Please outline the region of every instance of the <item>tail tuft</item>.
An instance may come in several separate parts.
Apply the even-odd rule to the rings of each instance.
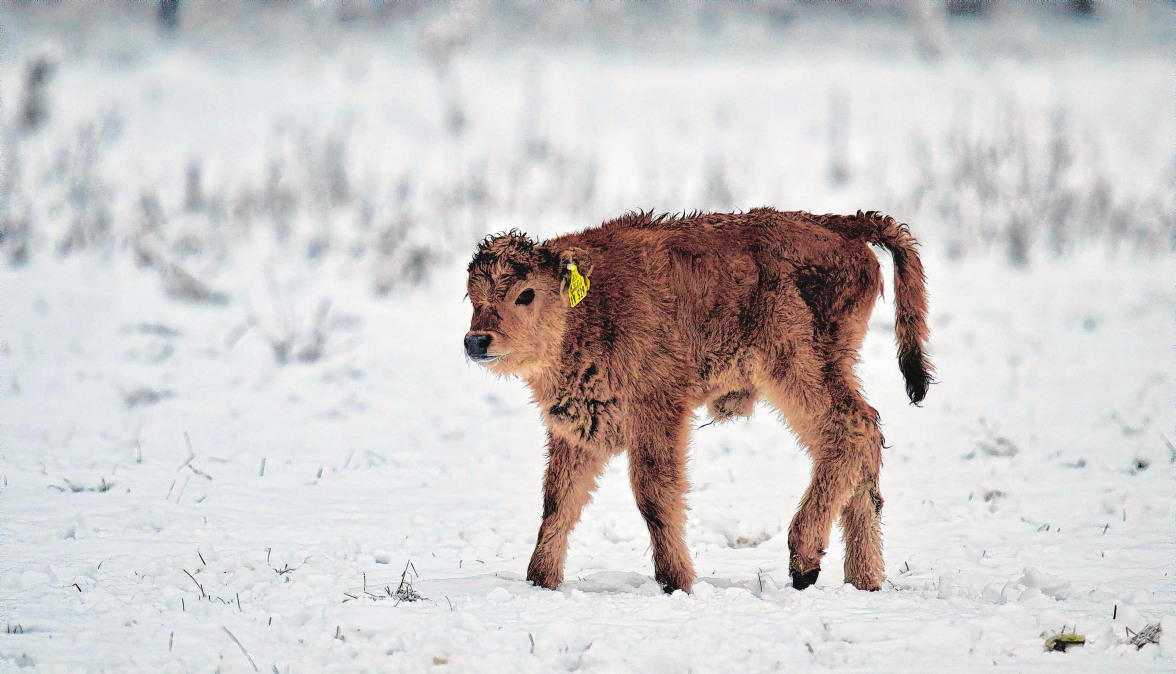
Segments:
[[[899,356],[899,366],[905,380],[906,393],[912,404],[918,405],[924,400],[929,386],[933,381],[929,373],[930,368],[920,347],[912,350],[901,349]]]

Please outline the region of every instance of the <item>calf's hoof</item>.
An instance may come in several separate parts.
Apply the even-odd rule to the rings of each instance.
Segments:
[[[692,594],[692,578],[682,578],[676,579],[658,576],[655,579],[661,587],[665,594],[671,594],[677,590],[681,590],[688,594]]]
[[[845,571],[845,581],[860,590],[873,592],[881,590],[881,584],[885,579],[881,563],[867,566],[851,564],[848,560]]]
[[[557,571],[552,571],[548,569],[544,569],[540,566],[533,563],[528,570],[527,577],[527,581],[536,586],[552,590],[556,589],[562,581],[562,574]]]
[[[690,589],[677,586],[671,583],[664,583],[659,583],[659,584],[664,594],[670,595],[674,593],[675,591],[682,590],[688,594],[692,593]]]
[[[849,583],[859,590],[873,592],[880,591],[881,587],[880,582],[862,579],[847,579]]]
[[[790,571],[793,587],[798,590],[804,590],[815,583],[818,577],[820,571],[820,567],[818,567],[806,572]]]
[[[559,580],[541,578],[537,576],[533,576],[529,574],[527,578],[528,582],[537,587],[540,587],[551,590],[555,590],[559,586],[560,582]]]

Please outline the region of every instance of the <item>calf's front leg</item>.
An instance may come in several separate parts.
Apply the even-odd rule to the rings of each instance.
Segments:
[[[686,508],[685,497],[689,487],[686,471],[686,458],[689,433],[689,421],[684,411],[672,408],[659,415],[655,409],[642,410],[640,427],[634,430],[629,452],[630,478],[638,508],[646,522],[652,542],[655,579],[667,594],[679,589],[691,593],[694,571],[684,537],[685,512]]]
[[[580,518],[583,509],[597,485],[597,479],[607,458],[605,452],[571,444],[566,440],[548,432],[548,464],[544,479],[544,511],[535,549],[528,568],[527,581],[552,590],[563,581],[563,570],[567,547],[568,536]]]

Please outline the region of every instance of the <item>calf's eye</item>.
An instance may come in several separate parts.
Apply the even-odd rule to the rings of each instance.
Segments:
[[[535,294],[533,289],[526,289],[516,298],[515,303],[517,305],[529,305],[533,301]]]

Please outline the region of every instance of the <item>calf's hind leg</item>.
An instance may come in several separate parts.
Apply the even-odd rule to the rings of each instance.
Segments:
[[[874,591],[879,590],[884,576],[884,565],[881,542],[880,515],[883,500],[878,490],[876,477],[860,483],[841,513],[841,522],[846,551],[844,566],[845,581],[860,589]]]
[[[861,589],[878,589],[882,571],[881,542],[876,523],[881,501],[873,502],[881,460],[882,435],[878,427],[876,411],[868,405],[855,386],[833,370],[817,385],[815,377],[805,380],[793,372],[781,378],[769,396],[807,448],[813,461],[813,478],[789,527],[790,569],[794,587],[802,590],[816,582],[834,520],[842,515],[846,542],[846,581]]]

